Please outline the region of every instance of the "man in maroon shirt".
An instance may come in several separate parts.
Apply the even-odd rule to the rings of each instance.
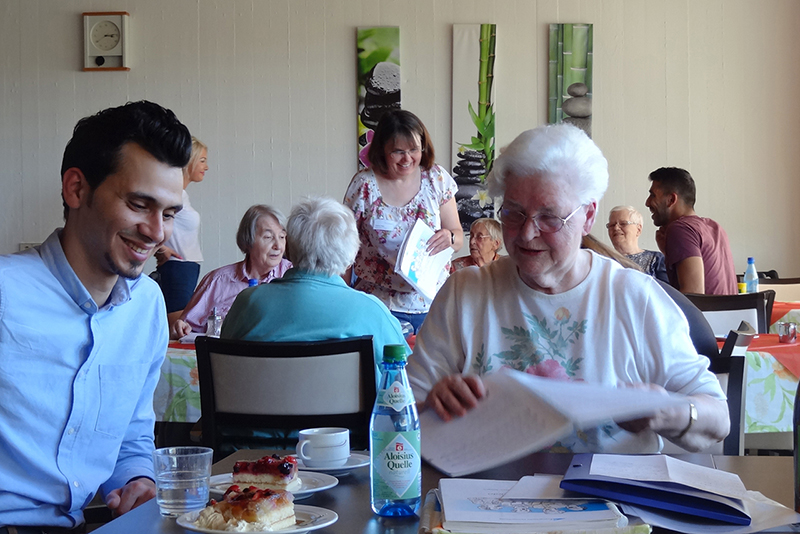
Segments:
[[[696,191],[694,180],[686,170],[673,167],[662,167],[652,172],[648,177],[652,182],[645,205],[649,208],[654,224],[659,227],[656,233],[656,239],[659,247],[664,254],[670,284],[684,293],[713,294],[737,294],[736,275],[727,234],[721,226],[711,219],[697,216],[694,210]]]

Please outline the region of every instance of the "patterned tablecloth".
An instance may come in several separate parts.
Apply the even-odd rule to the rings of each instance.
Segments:
[[[780,322],[794,322],[800,324],[800,302],[779,302],[774,302],[770,319],[770,325],[769,332],[773,334],[777,334],[777,328],[775,323]]]
[[[201,417],[201,410],[197,362],[194,344],[170,343],[165,360],[161,369],[161,376],[154,395],[154,409],[157,421],[174,422],[195,422]]]
[[[778,344],[777,334],[762,334],[752,342],[746,355],[747,364],[745,408],[745,433],[774,432],[791,432],[794,400],[798,385],[798,374],[800,374],[800,344]]]

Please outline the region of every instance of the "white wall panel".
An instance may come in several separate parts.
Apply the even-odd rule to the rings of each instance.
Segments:
[[[497,107],[498,149],[523,130],[545,121],[547,25],[552,22],[588,22],[594,24],[595,74],[594,137],[609,159],[612,180],[594,233],[606,241],[605,214],[616,203],[643,207],[650,171],[665,164],[688,167],[698,182],[698,213],[716,218],[729,232],[737,269],[743,271],[746,257],[754,254],[761,269],[775,268],[785,275],[800,276],[800,257],[795,246],[784,246],[799,230],[800,102],[794,95],[800,82],[800,49],[795,46],[795,26],[800,17],[800,1],[781,0],[455,0],[0,0],[0,222],[0,254],[16,251],[19,242],[41,241],[62,221],[58,177],[62,152],[77,119],[106,107],[146,97],[173,109],[197,136],[209,145],[209,171],[204,183],[190,185],[189,193],[203,220],[204,272],[241,258],[233,239],[242,212],[254,202],[269,203],[287,212],[305,194],[325,194],[340,199],[355,169],[355,29],[359,26],[400,25],[403,107],[419,114],[430,130],[443,165],[449,166],[452,24],[491,22],[498,24]],[[132,71],[88,74],[80,71],[83,45],[81,11],[125,10],[131,13]],[[642,244],[654,248],[653,227],[647,218]]]

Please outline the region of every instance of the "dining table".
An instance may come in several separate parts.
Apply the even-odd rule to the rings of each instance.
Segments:
[[[415,516],[404,518],[385,518],[375,515],[370,508],[370,466],[363,466],[338,477],[338,483],[335,487],[312,494],[296,503],[334,511],[338,516],[336,523],[313,532],[321,534],[418,534],[419,518]],[[734,473],[739,476],[747,489],[759,491],[765,496],[788,507],[793,507],[794,500],[792,458],[783,456],[723,456],[703,454],[684,454],[675,456],[681,459]],[[188,532],[177,524],[175,519],[160,516],[155,500],[151,500],[95,530],[99,534],[130,534],[146,532],[150,534],[184,534]],[[537,473],[552,474],[564,474],[572,459],[572,454],[535,453],[496,468],[470,475],[469,478],[517,480],[523,476]],[[253,460],[275,452],[286,454],[286,451],[242,449],[212,465],[212,475],[230,473],[235,462],[242,460]],[[423,461],[422,474],[423,497],[432,489],[437,487],[440,479],[446,476]]]
[[[800,324],[800,302],[791,302],[775,301],[772,308],[770,322],[769,333],[776,334],[778,333],[776,323],[781,322],[792,322]]]
[[[760,334],[752,340],[745,353],[747,363],[745,397],[745,434],[773,432],[791,432],[793,427],[792,415],[800,370],[800,343],[779,343],[777,334]]]

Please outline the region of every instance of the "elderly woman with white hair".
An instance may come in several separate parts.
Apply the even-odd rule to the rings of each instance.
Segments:
[[[707,370],[708,360],[693,349],[685,316],[654,279],[581,247],[581,238],[590,232],[608,182],[607,162],[598,147],[582,131],[568,124],[530,129],[519,136],[500,154],[488,178],[489,194],[504,197],[499,213],[508,256],[480,269],[465,269],[452,275],[434,300],[409,362],[408,373],[418,404],[435,411],[444,421],[467,414],[487,394],[480,376],[504,367],[552,379],[583,381],[614,388],[628,385],[685,394],[690,402],[677,408],[664,409],[652,417],[620,423],[610,421],[595,428],[574,433],[549,447],[550,452],[657,452],[664,437],[690,451],[702,450],[723,439],[729,431],[727,402],[715,376]]]
[[[646,250],[639,247],[638,240],[643,228],[643,217],[633,206],[616,206],[609,212],[609,220],[606,226],[609,237],[616,251],[635,263],[644,272],[664,282],[669,283],[663,253],[656,251]]]
[[[469,266],[474,266],[481,267],[499,259],[498,251],[502,248],[502,230],[499,222],[491,218],[479,218],[472,222],[470,226],[469,237],[469,256],[458,258],[452,261],[450,271],[451,273]]]
[[[236,236],[237,247],[245,254],[244,260],[221,267],[208,273],[199,284],[179,319],[170,326],[170,339],[178,339],[192,332],[205,333],[208,317],[214,308],[220,316],[225,317],[238,293],[251,285],[266,284],[282,276],[293,264],[284,257],[286,245],[285,216],[278,210],[266,205],[257,204],[248,208],[240,222]]]
[[[406,344],[399,322],[378,298],[348,287],[341,276],[354,261],[360,245],[360,241],[353,213],[341,203],[329,198],[312,198],[301,202],[292,209],[287,226],[288,252],[295,265],[282,278],[270,284],[244,290],[236,299],[223,324],[221,337],[254,341],[313,341],[372,335],[377,369],[382,358],[384,344]]]

